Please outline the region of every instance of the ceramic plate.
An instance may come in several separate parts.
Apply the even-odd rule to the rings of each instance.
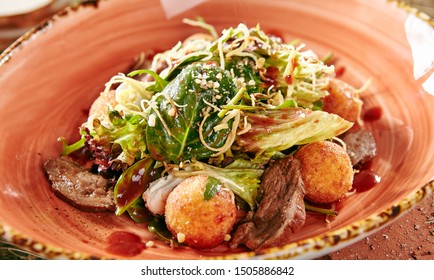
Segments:
[[[430,73],[417,80],[414,76],[412,54],[405,27],[411,14],[392,2],[382,1],[323,1],[319,0],[297,1],[260,0],[240,1],[229,0],[207,1],[177,1],[104,0],[63,11],[18,40],[0,56],[0,236],[10,242],[47,258],[106,259],[130,258],[134,259],[261,258],[315,258],[351,244],[390,223],[415,205],[433,189],[434,166],[432,161],[434,153],[434,98],[424,82]],[[381,176],[381,183],[372,189],[349,197],[339,204],[339,215],[329,223],[325,223],[324,217],[309,215],[306,224],[294,235],[291,244],[258,252],[232,251],[223,245],[213,250],[200,251],[182,247],[173,250],[153,238],[143,224],[136,224],[126,216],[118,217],[111,213],[88,213],[77,210],[53,195],[42,168],[44,161],[59,154],[61,148],[56,140],[60,135],[72,140],[77,139],[78,128],[85,119],[90,105],[113,74],[126,71],[140,52],[148,49],[165,50],[199,29],[182,24],[182,19],[200,16],[220,30],[242,22],[252,27],[259,23],[264,31],[277,33],[287,41],[299,39],[321,56],[332,51],[337,59],[336,66],[342,73],[341,78],[359,88],[370,80],[370,85],[364,97],[364,112],[382,111],[365,125],[374,134],[378,147],[378,155],[371,168]],[[136,235],[140,244],[154,239],[154,246],[128,255],[114,254],[110,247],[110,239],[120,232]]]

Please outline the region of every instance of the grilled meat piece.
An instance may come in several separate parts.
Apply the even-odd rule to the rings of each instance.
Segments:
[[[235,248],[242,244],[246,245],[249,249],[254,250],[270,247],[284,245],[290,241],[292,234],[304,224],[306,216],[304,204],[304,198],[305,192],[300,170],[301,166],[299,161],[291,156],[289,156],[276,161],[265,171],[259,191],[260,202],[257,208],[256,212],[250,211],[243,222],[236,229],[230,243],[231,248]]]
[[[376,153],[377,153],[376,144],[373,134],[366,130],[361,129],[354,132],[348,132],[344,135],[342,139],[346,143],[347,152],[351,160],[352,166],[358,166],[362,165],[370,160],[375,157]]]
[[[107,211],[114,211],[116,207],[114,201],[113,189],[108,186],[108,180],[99,175],[92,173],[77,163],[67,157],[61,157],[48,160],[44,164],[44,168],[51,183],[51,186],[57,196],[71,204],[80,210],[92,212]]]

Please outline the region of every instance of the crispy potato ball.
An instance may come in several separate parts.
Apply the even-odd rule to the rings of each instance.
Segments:
[[[354,174],[350,159],[344,149],[339,145],[329,141],[322,141],[308,144],[302,147],[294,156],[301,161],[302,168],[301,173],[305,186],[306,193],[305,198],[315,203],[330,203],[341,199],[348,191],[352,186],[353,178]]]
[[[328,88],[329,94],[323,100],[323,110],[329,113],[332,113],[338,115],[348,121],[353,122],[357,124],[361,124],[361,114],[362,106],[363,102],[359,98],[354,88],[345,82],[335,79],[330,79]],[[353,127],[355,128],[358,126],[356,125]]]
[[[237,208],[235,203],[234,194],[228,189],[223,187],[209,200],[204,200],[204,194],[205,188],[208,178],[205,174],[188,178],[181,183],[169,194],[165,208],[165,218],[167,226],[170,231],[179,241],[184,243],[191,247],[199,249],[211,248],[215,247],[224,241],[227,235],[231,231],[236,219]]]
[[[88,121],[91,122],[95,119],[99,119],[103,125],[107,125],[110,124],[109,117],[109,111],[108,104],[109,104],[113,107],[114,107],[118,104],[115,98],[115,90],[111,90],[106,92],[105,91],[101,92],[99,97],[94,101],[90,108],[89,113]]]

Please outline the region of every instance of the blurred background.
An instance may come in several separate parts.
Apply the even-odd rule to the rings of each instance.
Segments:
[[[0,51],[4,50],[20,36],[29,30],[33,27],[52,15],[68,5],[75,5],[84,1],[76,0],[0,0]]]
[[[0,0],[0,51],[4,50],[20,36],[42,21],[68,5],[73,6],[77,5],[81,2],[86,2],[86,0]],[[429,17],[434,18],[434,0],[403,0],[399,1],[391,0],[375,0],[378,1],[386,1],[395,2],[404,7],[409,8],[409,11],[418,13],[422,12]]]
[[[0,53],[13,43],[16,39],[29,30],[57,12],[67,6],[74,6],[78,5],[82,2],[89,2],[85,0],[0,0]],[[408,10],[408,12],[414,13],[427,20],[434,26],[434,0],[403,0],[399,1],[385,0],[374,0],[377,1],[385,1],[394,2]],[[14,260],[25,259],[39,259],[39,257],[28,253],[17,248],[12,245],[0,240],[0,260],[10,259]],[[90,2],[96,2],[94,0]]]

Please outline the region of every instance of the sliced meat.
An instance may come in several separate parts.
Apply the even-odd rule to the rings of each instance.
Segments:
[[[291,156],[276,161],[265,171],[259,192],[260,201],[256,212],[250,211],[244,221],[236,229],[230,243],[231,248],[235,248],[242,244],[246,245],[249,249],[254,250],[276,246],[281,246],[286,244],[291,240],[292,234],[304,224],[306,216],[304,204],[304,196],[305,192],[300,170],[300,162]]]
[[[363,164],[369,161],[374,158],[377,152],[375,139],[369,131],[362,129],[359,130],[354,132],[348,132],[344,135],[342,139],[345,143],[347,148],[347,152],[351,160],[352,166],[358,166]]]
[[[108,187],[108,180],[99,175],[92,173],[77,163],[67,157],[61,157],[48,160],[44,164],[44,168],[51,183],[52,188],[57,196],[71,204],[80,210],[96,212],[101,211],[114,211],[116,207],[114,201],[113,189]]]

